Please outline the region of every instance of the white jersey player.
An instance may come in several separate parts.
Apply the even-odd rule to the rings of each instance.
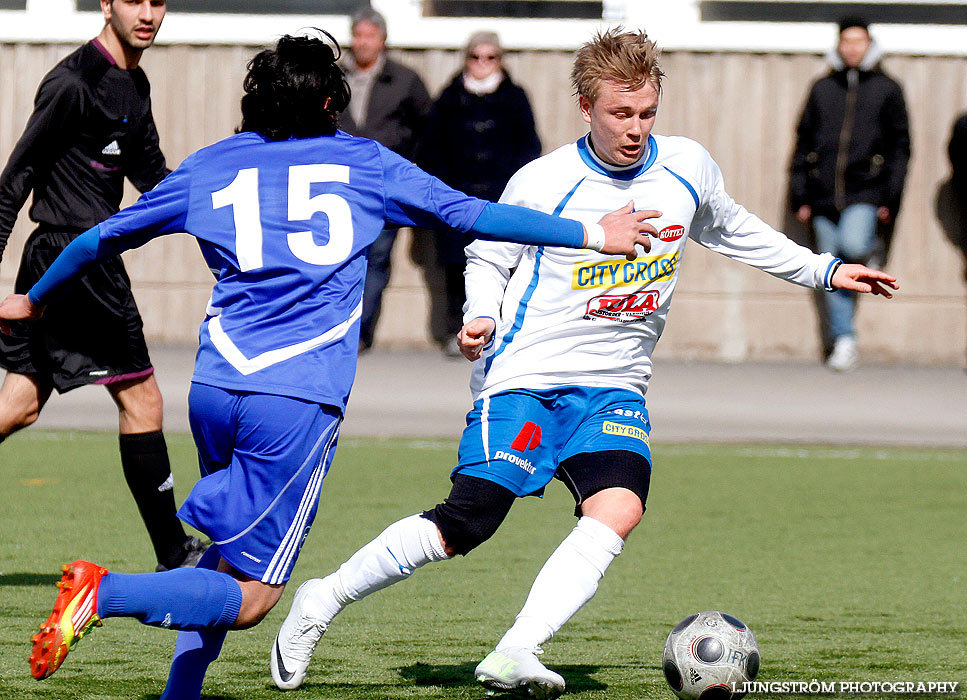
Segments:
[[[819,288],[846,288],[889,296],[896,279],[877,271],[816,254],[796,245],[733,202],[724,189],[718,167],[703,148],[689,139],[652,136],[662,78],[656,46],[643,34],[612,30],[598,35],[578,51],[572,78],[590,134],[524,167],[509,183],[502,200],[589,222],[623,202],[649,211],[656,230],[644,255],[634,260],[550,247],[473,243],[468,249],[466,322],[458,337],[465,356],[476,361],[473,383],[476,399],[462,437],[450,495],[437,507],[394,523],[329,576],[304,582],[276,639],[271,656],[273,679],[283,690],[300,686],[316,644],[334,617],[348,604],[407,577],[418,567],[470,551],[494,534],[517,497],[540,494],[553,477],[563,481],[575,497],[578,523],[543,566],[513,626],[475,670],[475,676],[486,688],[540,698],[554,698],[564,691],[566,681],[537,660],[543,645],[593,596],[604,573],[643,514],[651,473],[648,415],[643,398],[651,372],[650,355],[660,335],[678,277],[687,238],[794,283]]]
[[[651,354],[661,334],[677,282],[689,238],[710,249],[800,285],[830,289],[836,259],[829,253],[818,255],[794,243],[734,202],[725,189],[720,169],[702,146],[688,138],[648,135],[640,158],[629,166],[615,166],[600,158],[586,136],[526,165],[511,180],[500,200],[579,220],[597,221],[603,213],[632,201],[636,208],[659,210],[663,215],[649,221],[659,230],[648,254],[631,261],[583,250],[477,241],[468,247],[466,321],[482,318],[499,319],[493,342],[475,367],[472,385],[475,394],[490,395],[513,388],[543,389],[565,385],[626,388],[644,395],[651,372]]]

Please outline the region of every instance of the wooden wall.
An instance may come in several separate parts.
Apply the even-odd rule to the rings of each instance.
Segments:
[[[858,317],[861,354],[869,361],[962,366],[967,346],[964,258],[946,236],[934,208],[938,190],[949,175],[946,145],[954,119],[967,108],[967,60],[960,58],[897,56],[886,59],[885,68],[903,84],[911,117],[913,155],[905,198],[887,268],[899,277],[904,288],[893,302],[864,298]],[[810,83],[826,70],[819,55],[667,52],[662,63],[667,75],[656,133],[688,135],[704,144],[722,167],[731,195],[772,225],[802,237],[788,219],[785,203],[788,164],[797,119]],[[659,354],[666,356],[734,361],[819,358],[820,349],[812,294],[690,245],[679,288]],[[146,53],[143,64],[152,82],[155,115],[171,168],[192,151],[231,133],[238,121],[240,83],[253,47],[157,46]],[[151,341],[193,343],[212,282],[193,241],[186,236],[172,236],[125,255]],[[585,126],[575,107],[568,81],[571,59],[569,52],[510,53],[506,61],[510,73],[530,93],[545,151],[580,136]],[[37,85],[45,72],[74,47],[61,45],[0,44],[0,160],[5,161],[24,126]],[[427,295],[422,274],[412,262],[408,236],[397,243],[393,281],[384,301],[384,317],[376,342],[413,346],[427,345]],[[393,52],[423,75],[432,94],[438,93],[460,66],[460,56],[451,50]],[[23,241],[31,228],[24,211],[0,265],[0,290],[10,290]]]

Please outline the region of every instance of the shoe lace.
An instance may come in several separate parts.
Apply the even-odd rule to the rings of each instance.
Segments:
[[[311,658],[318,643],[326,630],[326,627],[307,615],[301,615],[294,634],[289,637],[286,644],[288,654],[304,662],[308,662]]]

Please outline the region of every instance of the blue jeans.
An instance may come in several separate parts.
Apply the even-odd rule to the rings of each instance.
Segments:
[[[872,204],[861,203],[848,206],[841,212],[838,223],[824,216],[814,216],[813,223],[818,251],[829,252],[849,263],[866,263],[874,249],[877,226],[877,207]],[[826,296],[830,330],[834,340],[842,336],[855,335],[853,322],[856,303],[856,293],[844,290],[838,290]]]
[[[391,228],[385,228],[370,246],[368,256],[368,265],[363,294],[363,306],[360,324],[360,348],[367,348],[372,345],[376,327],[380,315],[382,294],[390,279],[391,271],[391,254],[399,229]]]

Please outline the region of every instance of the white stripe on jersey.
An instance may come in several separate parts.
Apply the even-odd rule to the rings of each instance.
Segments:
[[[264,352],[252,358],[247,358],[228,336],[221,326],[220,316],[214,316],[208,322],[209,335],[212,343],[221,355],[237,370],[246,376],[270,366],[305,353],[320,346],[344,337],[353,323],[361,317],[362,309],[361,300],[347,319],[319,336],[288,346]]]

